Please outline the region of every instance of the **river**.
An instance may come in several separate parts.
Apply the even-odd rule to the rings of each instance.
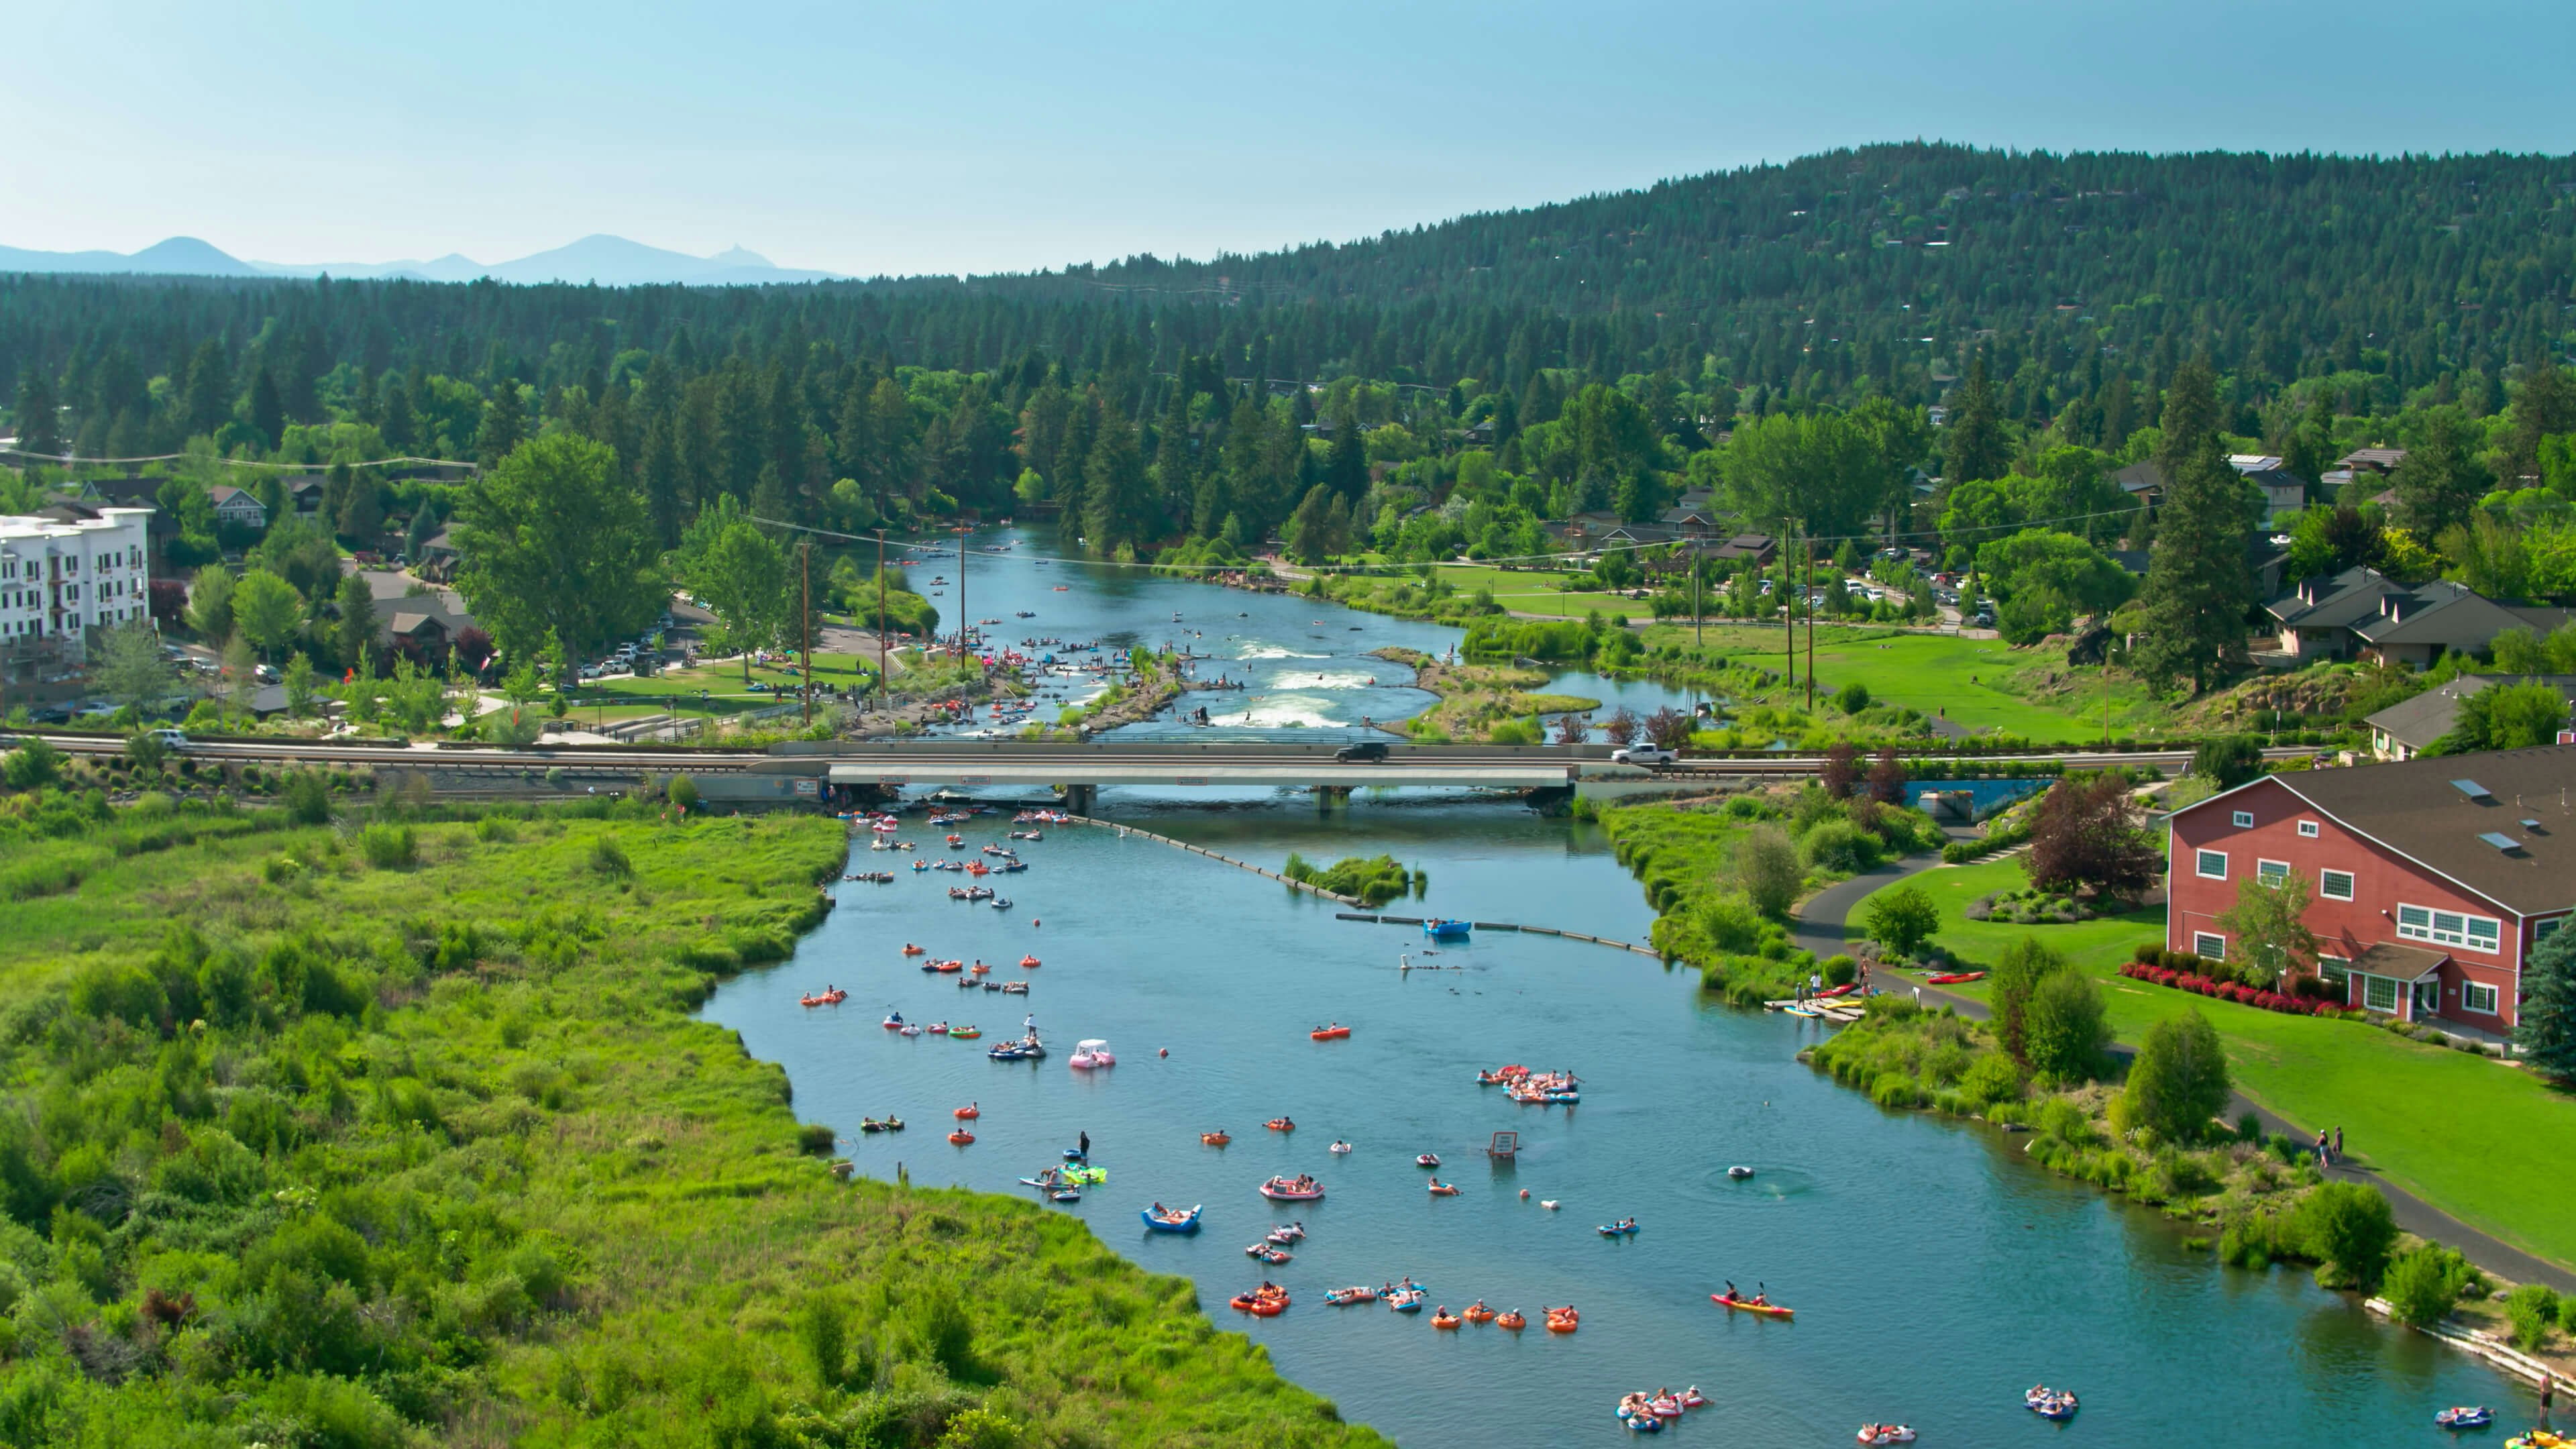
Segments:
[[[1624,1438],[1611,1410],[1623,1391],[1696,1383],[1713,1401],[1677,1427],[1680,1438],[1843,1445],[1863,1420],[1909,1421],[1930,1445],[1995,1444],[2068,1433],[2103,1444],[2417,1444],[2448,1402],[2530,1403],[2476,1362],[2381,1325],[2295,1270],[2223,1271],[2164,1219],[2023,1163],[2015,1136],[1878,1107],[1793,1060],[1816,1027],[1717,1005],[1649,956],[1502,932],[1429,955],[1417,930],[1336,920],[1334,907],[1202,857],[1104,828],[1050,827],[1001,886],[1014,911],[948,901],[941,872],[836,887],[842,905],[787,963],[728,982],[706,1011],[791,1075],[800,1116],[834,1125],[863,1173],[1011,1193],[1085,1131],[1110,1180],[1068,1210],[1144,1267],[1191,1276],[1213,1317],[1264,1342],[1282,1372],[1409,1444],[1500,1433],[1530,1443]],[[1327,810],[1296,796],[1105,791],[1100,813],[1275,868],[1292,849],[1319,860],[1386,851],[1429,872],[1427,900],[1393,910],[1542,924],[1637,941],[1652,914],[1595,829],[1494,802],[1411,791],[1366,792]],[[1272,706],[1314,705],[1304,729],[1331,729],[1403,703],[1395,685],[1333,683],[1382,642],[1445,648],[1450,631],[1129,573],[1014,606],[1003,583],[979,616],[1037,607],[1034,633],[1155,644],[1182,625],[1229,644],[1222,668],[1261,670]],[[1324,1288],[1412,1275],[1453,1311],[1478,1298],[1533,1318],[1522,1335],[1322,1303]],[[898,955],[903,943],[1000,964],[1038,955],[1027,998],[963,990]],[[1572,1109],[1516,1106],[1473,1080],[1477,1067],[1517,1062],[1579,1071],[1584,1101]],[[1707,1296],[1729,1278],[1799,1310],[1785,1324],[1724,1313]],[[2021,1390],[2042,1381],[2080,1392],[2084,1409],[2061,1431],[2020,1408]],[[1031,1013],[1056,1053],[1035,1064],[995,1064],[983,1050],[1016,1030]],[[1155,1201],[1207,1206],[1197,1238],[1146,1234],[1136,1212]],[[886,1012],[982,1025],[982,1042],[900,1036],[878,1025]],[[1272,1173],[1318,1175],[1328,1199],[1282,1212],[1255,1194]],[[1293,1217],[1311,1230],[1290,1264],[1265,1270],[1242,1250]],[[1296,1296],[1285,1316],[1254,1321],[1224,1303],[1268,1276]],[[1068,1049],[1086,1036],[1109,1039],[1121,1064],[1093,1074],[1067,1068]],[[1541,1306],[1581,1306],[1581,1332],[1560,1338],[1535,1326]],[[980,1102],[973,1146],[945,1144],[952,1108]],[[1427,1150],[1462,1195],[1433,1199],[1413,1156]],[[840,1009],[802,1010],[795,998],[832,981],[853,991]],[[1523,1134],[1517,1161],[1489,1162],[1482,1148],[1501,1129]],[[906,1117],[904,1135],[858,1136],[861,1115]],[[971,844],[1003,837],[1006,813],[959,827]],[[1350,1040],[1316,1044],[1306,1032],[1330,1018],[1354,1027]],[[1633,1214],[1643,1231],[1607,1241],[1593,1225]],[[860,851],[854,869],[907,858]]]
[[[1037,655],[1053,648],[1046,639],[1103,647],[1091,660],[1138,645],[1206,656],[1193,664],[1196,679],[1244,684],[1243,690],[1195,691],[1160,717],[1111,731],[1105,738],[1209,737],[1209,732],[1259,738],[1355,737],[1369,725],[1399,722],[1431,706],[1432,696],[1411,686],[1412,669],[1372,656],[1390,645],[1441,655],[1457,646],[1461,629],[1360,612],[1301,596],[1248,592],[1154,573],[1148,569],[1066,559],[1045,532],[1023,529],[986,529],[967,538],[961,599],[968,622],[979,621],[987,647],[1012,646]],[[1552,671],[1547,690],[1593,698],[1643,715],[1661,707],[1690,708],[1691,693],[1644,680],[1609,678],[1578,670]],[[905,565],[914,588],[930,593],[947,630],[960,618],[960,555],[953,550],[907,557]],[[1106,681],[1049,676],[1037,719],[1051,723],[1057,709],[1096,696]],[[1182,724],[1180,710],[1208,709],[1210,727]],[[971,721],[943,732],[972,734],[993,726]]]

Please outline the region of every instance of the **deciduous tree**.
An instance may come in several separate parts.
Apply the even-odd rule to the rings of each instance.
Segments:
[[[611,449],[577,434],[552,434],[529,441],[465,487],[455,536],[463,559],[456,581],[477,618],[512,654],[540,649],[552,630],[570,647],[585,653],[649,624],[667,598],[651,523],[640,496],[619,479]]]
[[[2090,779],[2062,780],[2051,786],[2039,806],[2025,868],[2032,884],[2045,890],[2063,892],[2088,891],[2131,900],[2151,886],[2162,865],[2162,852],[2154,838],[2133,822],[2125,788],[2117,777],[2102,775]]]

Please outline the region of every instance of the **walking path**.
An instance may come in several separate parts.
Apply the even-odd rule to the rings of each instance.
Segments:
[[[2399,1228],[2457,1249],[2477,1265],[2515,1281],[2546,1283],[2561,1292],[2576,1292],[2576,1274],[2477,1230],[2384,1179],[2372,1169],[2348,1156],[2327,1170],[2329,1178],[2375,1185],[2389,1201]],[[1794,933],[1795,944],[1822,957],[1844,950],[1847,913],[1862,899],[1881,887],[1938,865],[1938,857],[1926,855],[1884,866],[1821,891],[1801,908]],[[2239,1093],[2229,1106],[2230,1119],[2252,1110],[2266,1130],[2313,1142],[2318,1126],[2294,1123]],[[1922,984],[1915,989],[1926,1006],[1952,1006],[1962,1017],[1987,1020],[1990,1011],[1983,1000]],[[1881,991],[1900,990],[1911,980],[1883,967],[1887,978],[1878,983]],[[2126,1056],[2131,1048],[2114,1046],[2115,1054]]]

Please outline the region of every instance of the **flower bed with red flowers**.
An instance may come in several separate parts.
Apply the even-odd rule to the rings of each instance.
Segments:
[[[2331,1000],[2305,998],[2234,982],[2223,981],[2188,971],[2134,961],[2122,964],[2118,973],[2125,977],[2281,1013],[2326,1016],[2342,1015],[2341,1005]]]

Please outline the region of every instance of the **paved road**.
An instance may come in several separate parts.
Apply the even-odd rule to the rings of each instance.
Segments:
[[[2453,1247],[2480,1266],[2516,1282],[2545,1282],[2560,1292],[2576,1293],[2576,1273],[2537,1257],[2470,1226],[2387,1181],[2365,1162],[2348,1155],[2328,1171],[2331,1178],[2374,1185],[2387,1197],[2400,1228]],[[1845,925],[1850,909],[1874,890],[1938,864],[1936,856],[1919,856],[1855,877],[1816,895],[1801,909],[1794,934],[1796,944],[1823,957],[1843,950]],[[2252,1110],[2267,1129],[2312,1142],[2320,1124],[2297,1124],[2239,1093],[2228,1110],[2231,1119]],[[1970,1019],[1985,1020],[1990,1014],[1983,1000],[1924,984],[1917,989],[1926,1006],[1950,1006]],[[1878,985],[1882,991],[1903,991],[1912,979],[1891,973]],[[2113,1053],[2124,1058],[2133,1050],[2120,1045]]]

